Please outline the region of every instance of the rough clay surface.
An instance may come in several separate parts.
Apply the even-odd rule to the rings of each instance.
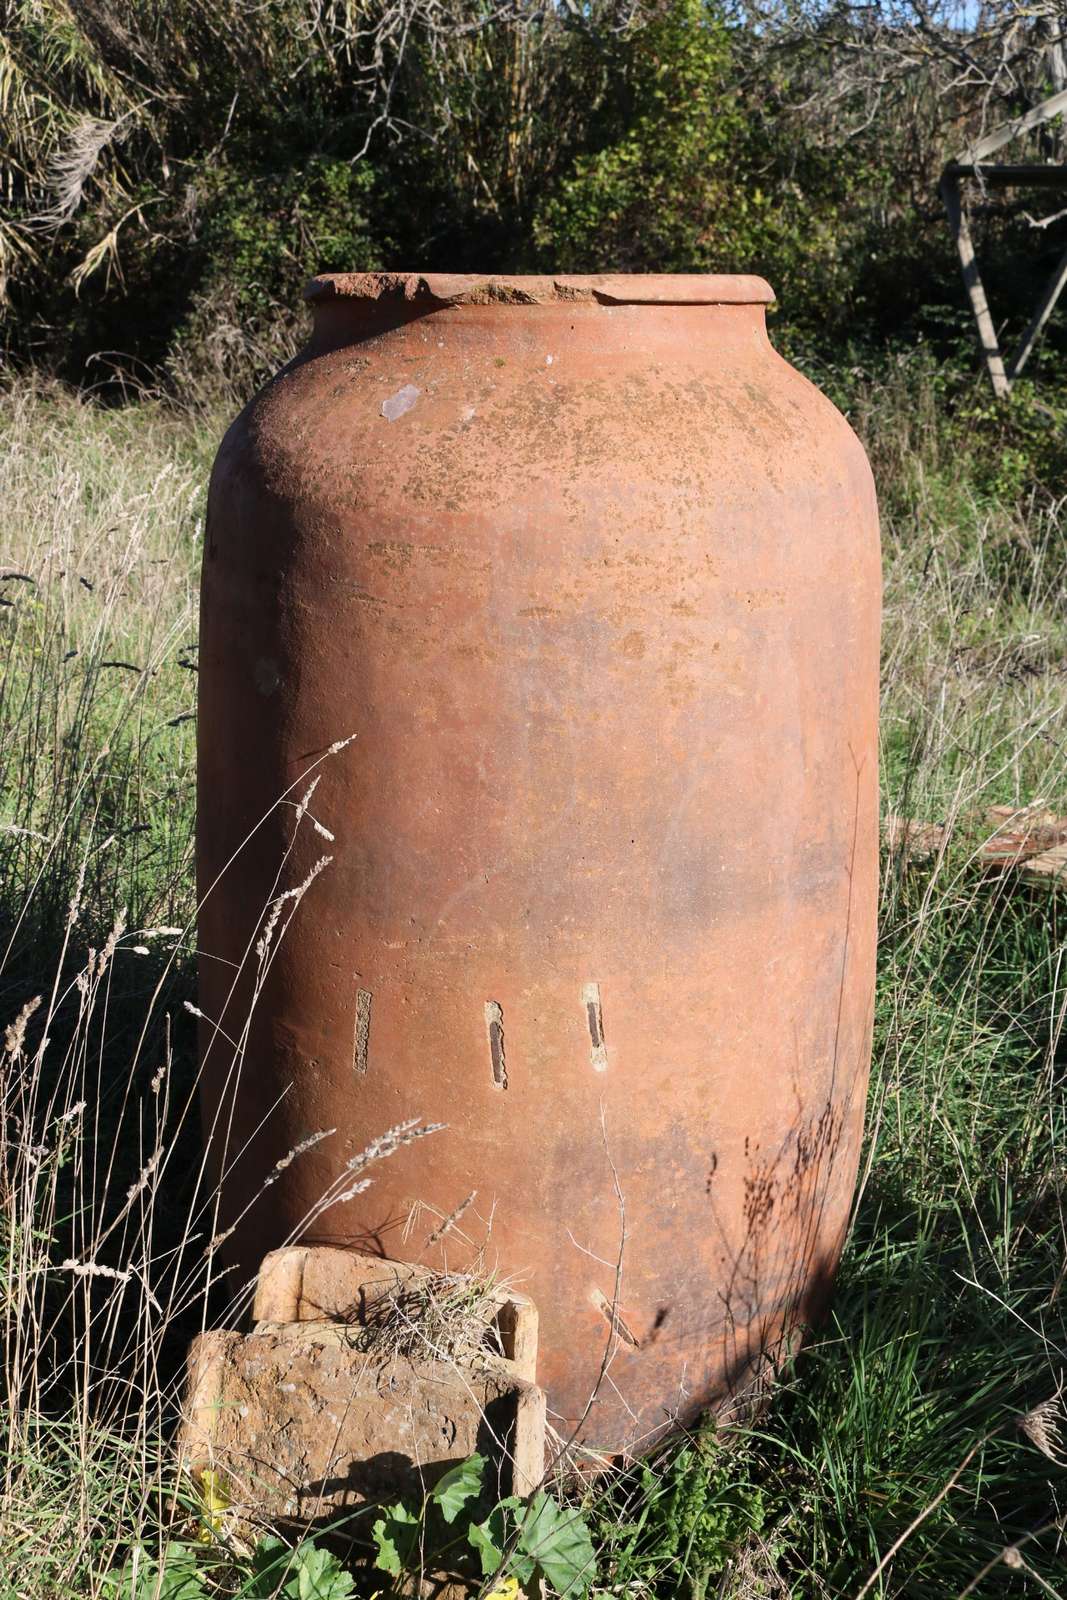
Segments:
[[[395,1304],[407,1294],[412,1312],[422,1296],[424,1304],[449,1290],[436,1273],[416,1264],[392,1261],[343,1248],[291,1246],[269,1253],[259,1269],[252,1315],[255,1323],[331,1322],[367,1326],[386,1301]],[[538,1313],[531,1300],[505,1284],[495,1287],[481,1284],[469,1301],[468,1320],[483,1325],[477,1358],[495,1352],[494,1339],[515,1377],[534,1383],[537,1375]],[[448,1354],[457,1359],[454,1343]]]
[[[373,300],[396,299],[453,304],[522,304],[537,305],[561,303],[773,304],[774,292],[762,278],[738,275],[686,275],[504,276],[382,272],[327,274],[311,278],[304,295],[310,301],[340,298]]]
[[[240,1161],[217,1133],[209,1152],[222,1181],[220,1226],[240,1282],[286,1238],[418,1259],[436,1270],[487,1272],[519,1286],[539,1308],[538,1372],[557,1432],[606,1453],[646,1449],[663,1429],[745,1392],[786,1333],[821,1316],[848,1221],[861,1142],[871,1027],[878,885],[878,532],[871,472],[843,417],[773,351],[744,279],[506,279],[388,274],[323,280],[312,343],[247,408],[222,444],[209,493],[201,612],[198,827],[204,1128],[234,1130]],[[369,1143],[407,1117],[443,1126],[374,1166],[372,1184],[323,1210]],[[300,909],[259,984],[254,952],[281,864]],[[323,839],[294,810],[315,772],[314,818],[334,836],[322,872]],[[566,299],[668,295],[661,303],[572,306]],[[312,1130],[336,1130],[291,1161]]]
[[[247,1336],[228,1330],[203,1334],[192,1344],[181,1452],[188,1465],[221,1471],[235,1513],[308,1522],[386,1495],[420,1497],[442,1472],[478,1449],[501,1462],[501,1493],[512,1491],[511,1451],[530,1460],[544,1441],[544,1397],[540,1389],[516,1379],[506,1365],[489,1359],[478,1372],[434,1360],[420,1361],[359,1349],[350,1329],[333,1323],[263,1324]]]

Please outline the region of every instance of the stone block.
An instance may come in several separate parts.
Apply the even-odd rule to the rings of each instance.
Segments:
[[[313,1249],[278,1251],[266,1258],[258,1283],[252,1332],[210,1331],[191,1345],[180,1450],[187,1468],[218,1472],[235,1517],[252,1522],[323,1523],[362,1506],[400,1497],[416,1502],[450,1466],[478,1450],[492,1461],[500,1493],[528,1494],[542,1479],[545,1443],[545,1396],[530,1379],[536,1362],[536,1311],[524,1298],[477,1288],[463,1304],[473,1315],[463,1348],[451,1352],[422,1341],[417,1326],[400,1349],[395,1317],[380,1319],[382,1308],[432,1303],[438,1279],[422,1270],[342,1251]],[[447,1280],[448,1291],[458,1293],[459,1280]]]
[[[367,1326],[384,1303],[404,1298],[433,1297],[443,1285],[464,1283],[461,1274],[449,1281],[424,1266],[396,1262],[339,1247],[293,1245],[267,1254],[258,1273],[252,1316],[254,1322],[303,1322],[325,1320]],[[472,1295],[472,1316],[484,1321],[487,1339],[513,1367],[517,1376],[535,1382],[539,1323],[536,1307],[529,1298],[505,1286],[477,1285]]]

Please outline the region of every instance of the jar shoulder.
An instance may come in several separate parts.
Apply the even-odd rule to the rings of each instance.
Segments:
[[[623,350],[571,370],[566,357],[451,359],[447,349],[412,353],[388,349],[388,342],[301,355],[259,392],[230,427],[219,450],[211,495],[218,506],[252,494],[303,515],[381,509],[508,514],[523,497],[605,503],[618,498],[653,508],[667,501],[729,505],[846,492],[871,522],[876,518],[871,473],[862,446],[845,419],[819,389],[782,358],[765,339],[749,348],[693,349],[668,364]]]

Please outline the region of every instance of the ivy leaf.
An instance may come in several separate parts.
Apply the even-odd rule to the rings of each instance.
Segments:
[[[139,1547],[136,1561],[131,1559],[123,1568],[111,1571],[104,1576],[102,1592],[112,1600],[208,1600],[200,1573],[197,1548],[173,1540],[165,1548],[161,1562],[143,1546]]]
[[[557,1502],[543,1491],[537,1491],[520,1521],[519,1546],[536,1564],[564,1600],[585,1595],[595,1576],[595,1557],[589,1529],[582,1515],[574,1510],[561,1508]]]
[[[495,1510],[482,1524],[471,1523],[467,1532],[468,1542],[479,1556],[482,1576],[488,1576],[497,1570],[503,1559],[503,1520]]]
[[[518,1579],[512,1575],[500,1580],[498,1584],[486,1598],[486,1600],[521,1600],[521,1593]]]
[[[537,1571],[537,1563],[528,1555],[517,1549],[509,1556],[509,1565],[518,1578],[524,1589],[531,1584]]]
[[[332,1553],[317,1546],[309,1540],[292,1547],[276,1536],[266,1536],[257,1543],[252,1558],[252,1576],[238,1591],[241,1600],[322,1600],[346,1600],[354,1587],[354,1580]]]
[[[252,1576],[238,1591],[240,1600],[274,1600],[282,1576],[288,1573],[291,1567],[293,1551],[289,1545],[275,1536],[269,1535],[259,1539],[252,1553]]]
[[[200,1572],[199,1554],[195,1547],[171,1541],[165,1548],[156,1595],[159,1600],[207,1600]]]
[[[297,1546],[293,1554],[293,1572],[281,1591],[284,1600],[347,1600],[354,1587],[354,1579],[342,1566],[336,1556],[310,1542],[304,1542]]]
[[[499,1502],[481,1523],[471,1523],[467,1530],[468,1544],[478,1553],[483,1578],[497,1572],[504,1560],[504,1547],[515,1524],[512,1514],[522,1509],[523,1501],[516,1497],[507,1497]],[[515,1549],[508,1555],[507,1566],[522,1586],[528,1585],[536,1572],[536,1563],[520,1549]]]
[[[374,1567],[395,1577],[399,1576],[415,1548],[420,1521],[419,1517],[399,1502],[386,1509],[384,1516],[376,1520],[372,1529],[372,1536],[376,1549]]]
[[[479,1495],[481,1491],[486,1458],[476,1453],[446,1472],[437,1482],[432,1490],[430,1498],[439,1508],[446,1523],[452,1524],[465,1505]]]

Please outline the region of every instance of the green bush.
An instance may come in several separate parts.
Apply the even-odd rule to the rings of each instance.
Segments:
[[[633,36],[615,89],[611,133],[600,148],[581,154],[555,194],[547,196],[534,221],[534,238],[547,259],[563,271],[699,271],[720,260],[749,203],[730,153],[743,134],[744,112],[735,88],[732,40],[718,7],[701,0],[674,0]]]
[[[372,166],[316,155],[300,170],[249,171],[241,164],[206,171],[199,180],[195,201],[201,216],[198,238],[199,274],[190,305],[173,330],[166,366],[184,394],[209,399],[221,391],[240,401],[293,351],[302,325],[300,288],[314,272],[326,270],[372,270],[386,265],[369,218],[377,178]]]
[[[622,1474],[609,1491],[597,1494],[595,1537],[602,1564],[610,1573],[611,1592],[669,1597],[680,1596],[701,1600],[711,1579],[722,1575],[751,1538],[760,1534],[767,1519],[767,1494],[751,1477],[751,1456],[740,1437],[726,1442],[709,1420],[695,1434],[674,1443],[655,1460],[641,1462]]]
[[[656,0],[631,10],[620,0],[543,11],[522,0],[409,0],[402,30],[386,0],[332,0],[310,11],[298,0],[249,9],[235,0],[0,0],[0,78],[8,127],[0,168],[7,206],[0,218],[0,296],[13,310],[4,332],[9,352],[79,379],[115,371],[196,393],[243,394],[294,348],[301,281],[314,271],[389,266],[456,271],[758,271],[780,294],[779,334],[839,359],[847,344],[910,346],[922,338],[973,374],[977,361],[958,271],[936,190],[947,126],[932,65],[870,110],[847,92],[830,104],[821,97],[827,72],[862,44],[846,8],[799,26],[792,10],[754,22],[720,0]],[[1061,243],[1062,223],[1035,235],[1021,202],[987,207],[974,219],[997,314],[1020,326]],[[1025,446],[1002,461],[1000,488],[1017,487],[1026,475]],[[1041,391],[1057,379],[1047,364]]]

